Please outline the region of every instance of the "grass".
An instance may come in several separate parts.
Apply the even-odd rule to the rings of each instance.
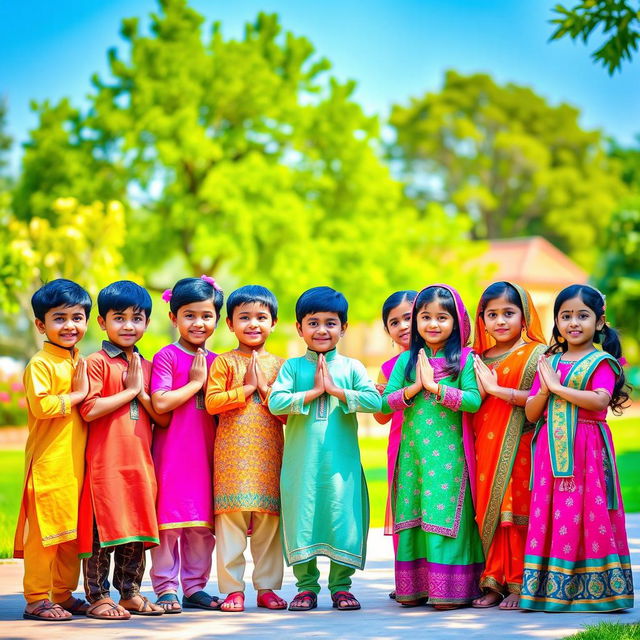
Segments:
[[[640,418],[621,418],[610,421],[614,440],[625,508],[627,512],[640,512]],[[23,470],[23,453],[18,451],[0,451],[0,558],[11,557],[14,531],[20,500]],[[386,462],[386,439],[377,437],[365,437],[360,440],[361,454],[369,491],[371,510],[371,527],[382,527],[384,523],[384,515],[387,497]]]
[[[640,625],[635,624],[608,623],[604,622],[597,625],[590,625],[586,626],[585,630],[573,635],[565,637],[563,640],[640,640]]]

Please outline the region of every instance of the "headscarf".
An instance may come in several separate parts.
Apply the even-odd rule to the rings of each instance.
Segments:
[[[537,342],[546,344],[539,317],[530,295],[526,290],[516,283],[505,281],[501,281],[513,287],[517,292],[520,299],[523,311],[523,337],[529,342]],[[476,312],[475,325],[475,332],[473,348],[476,353],[481,354],[496,345],[496,341],[487,331],[482,312],[479,304]]]

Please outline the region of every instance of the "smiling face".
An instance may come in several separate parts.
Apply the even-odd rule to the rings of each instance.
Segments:
[[[132,352],[134,346],[142,337],[148,325],[149,320],[146,316],[145,310],[129,307],[121,311],[113,310],[108,310],[105,317],[98,316],[98,322],[101,328],[105,331],[110,342],[119,347],[126,353]]]
[[[212,300],[205,300],[203,301],[191,302],[182,306],[177,310],[177,314],[169,313],[173,326],[177,328],[180,335],[179,344],[187,349],[191,351],[197,351],[198,348],[204,348],[207,339],[211,336],[215,329],[217,322],[217,314]]]
[[[75,305],[71,306],[60,306],[49,309],[44,316],[44,322],[36,318],[34,323],[41,334],[45,334],[48,341],[56,345],[67,349],[71,349],[82,339],[86,332],[87,328],[87,318],[84,308],[80,305]]]
[[[592,345],[596,330],[601,329],[605,322],[604,315],[598,320],[593,310],[578,297],[574,297],[565,301],[561,306],[556,317],[556,325],[560,334],[566,341],[569,348],[575,350]]]
[[[333,312],[316,312],[304,316],[301,323],[296,323],[296,327],[299,335],[303,338],[309,349],[318,353],[325,353],[334,349],[347,328],[347,323],[342,324],[337,313]]]
[[[442,305],[438,298],[424,305],[417,311],[416,324],[418,333],[422,337],[426,344],[434,353],[443,348],[446,342],[453,332],[454,326],[454,318]]]
[[[276,324],[268,307],[260,303],[254,302],[239,305],[233,309],[232,319],[227,317],[226,321],[229,328],[236,336],[239,342],[239,349],[242,351],[252,351],[261,349],[264,345]]]
[[[412,302],[405,300],[392,310],[391,310],[387,319],[386,328],[389,335],[395,343],[405,350],[409,347],[410,338]]]
[[[522,312],[518,306],[510,301],[506,297],[503,296],[490,300],[487,304],[483,313],[483,318],[487,331],[496,342],[505,346],[510,346],[518,342],[521,336],[523,324],[523,316]]]

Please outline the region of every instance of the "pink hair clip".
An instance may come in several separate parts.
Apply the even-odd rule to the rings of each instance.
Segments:
[[[161,296],[163,301],[169,303],[172,297],[172,289],[166,289]]]
[[[211,285],[216,291],[222,292],[222,288],[218,285],[214,278],[204,274],[200,276],[200,278]]]
[[[618,357],[618,361],[621,367],[623,367],[627,365],[628,364],[626,358],[625,359],[622,355],[619,359]]]

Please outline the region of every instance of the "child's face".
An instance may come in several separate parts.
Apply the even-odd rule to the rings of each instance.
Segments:
[[[301,323],[296,323],[296,327],[299,335],[303,338],[309,349],[318,353],[325,353],[334,349],[347,328],[347,323],[342,324],[337,313],[333,312],[317,312],[303,317]]]
[[[566,341],[568,346],[576,349],[592,344],[596,330],[601,329],[605,321],[604,316],[598,320],[594,312],[582,301],[580,297],[575,297],[566,301],[561,305],[556,318],[556,325],[560,334]]]
[[[104,317],[98,316],[98,322],[100,326],[107,334],[109,341],[126,351],[132,349],[135,344],[141,339],[148,325],[149,321],[144,310],[129,307],[123,311],[109,310]]]
[[[501,297],[490,300],[487,304],[483,313],[483,317],[487,331],[492,338],[499,344],[508,344],[517,342],[521,336],[523,325],[523,316],[521,311],[518,306],[510,302],[502,295]]]
[[[67,349],[71,349],[82,339],[86,332],[87,328],[87,319],[84,308],[80,305],[75,305],[71,306],[60,306],[51,308],[45,313],[44,322],[36,318],[35,323],[38,331],[42,334],[46,335],[48,341],[59,346]]]
[[[390,311],[388,318],[386,327],[387,331],[394,342],[404,349],[409,348],[410,337],[412,302],[406,300]]]
[[[203,348],[207,340],[215,330],[217,322],[217,314],[213,302],[209,300],[188,303],[180,307],[175,315],[171,311],[169,315],[174,327],[176,327],[180,335],[179,342],[183,347],[195,351],[199,348]]]
[[[437,299],[423,306],[417,313],[417,330],[419,334],[424,340],[434,353],[443,348],[453,331],[454,325],[454,318],[441,304]]]
[[[229,328],[236,336],[240,344],[254,350],[262,347],[273,330],[276,324],[269,309],[265,306],[259,303],[252,302],[243,304],[235,307],[231,318],[227,317],[226,321]]]

